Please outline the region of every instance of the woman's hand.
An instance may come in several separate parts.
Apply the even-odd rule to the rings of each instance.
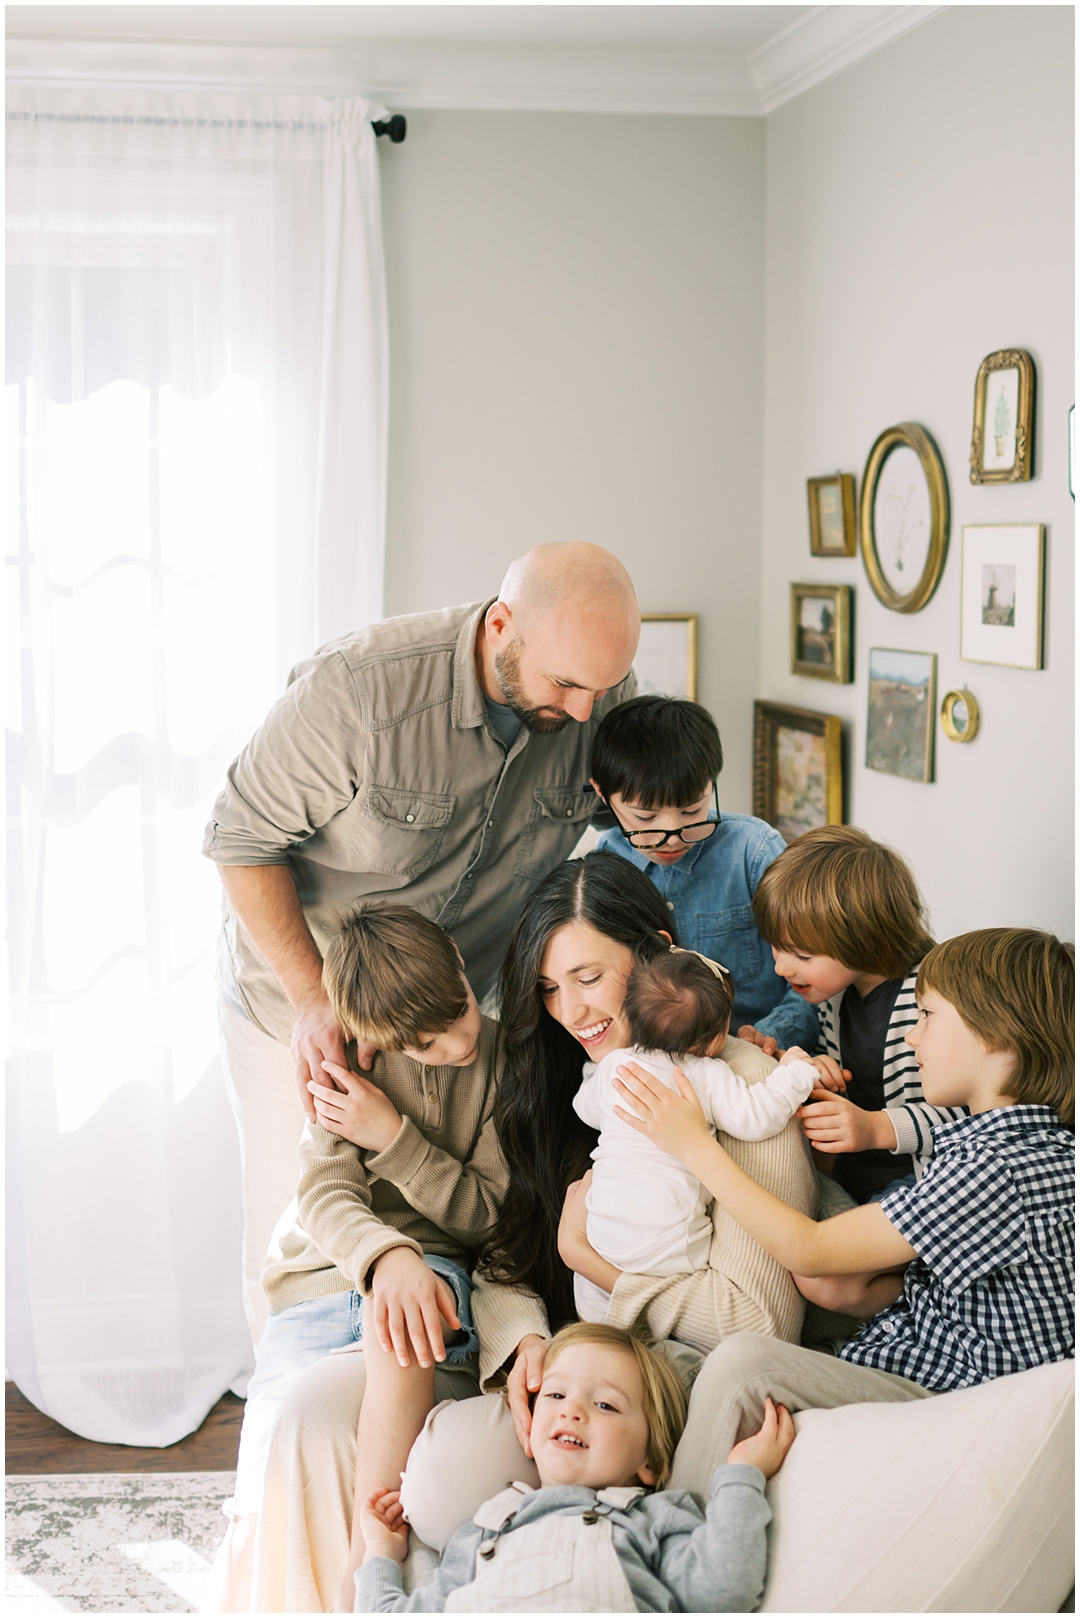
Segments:
[[[569,1269],[610,1295],[622,1273],[618,1268],[602,1257],[590,1243],[587,1232],[587,1216],[586,1197],[592,1181],[591,1168],[582,1179],[571,1184],[567,1189],[557,1235],[557,1244],[560,1257]]]
[[[402,1118],[386,1094],[369,1080],[333,1062],[325,1061],[323,1067],[337,1085],[336,1089],[313,1079],[307,1086],[314,1100],[317,1121],[327,1131],[350,1141],[362,1149],[381,1152],[391,1145],[401,1128]]]
[[[448,1284],[431,1269],[413,1249],[398,1245],[382,1254],[375,1262],[371,1286],[375,1332],[378,1342],[384,1351],[394,1353],[403,1369],[411,1365],[410,1344],[420,1366],[426,1368],[445,1359],[443,1321],[453,1330],[461,1330],[454,1295]]]
[[[636,1063],[618,1067],[613,1083],[616,1090],[636,1111],[632,1113],[618,1106],[614,1109],[617,1115],[670,1154],[681,1159],[704,1139],[711,1140],[705,1115],[690,1083],[678,1067],[673,1071],[679,1092],[673,1090],[656,1076]]]
[[[767,1480],[776,1474],[793,1443],[796,1435],[791,1415],[784,1405],[775,1405],[771,1398],[766,1397],[764,1419],[761,1429],[757,1433],[737,1444],[729,1454],[728,1464],[746,1464],[757,1467]]]
[[[798,1109],[796,1115],[801,1120],[805,1136],[815,1150],[825,1153],[843,1153],[874,1149],[896,1150],[898,1144],[895,1129],[886,1111],[867,1111],[825,1088],[817,1087],[812,1091],[809,1102]]]
[[[530,1398],[539,1390],[542,1379],[544,1361],[550,1339],[530,1333],[519,1343],[514,1364],[507,1378],[507,1394],[510,1411],[518,1439],[527,1456],[532,1456],[529,1440],[532,1417]]]
[[[400,1502],[400,1491],[377,1487],[364,1501],[359,1510],[359,1521],[365,1547],[365,1562],[375,1557],[384,1556],[402,1564],[406,1558],[409,1531]]]

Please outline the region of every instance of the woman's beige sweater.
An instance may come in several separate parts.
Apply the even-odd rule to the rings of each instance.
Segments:
[[[615,1286],[606,1321],[660,1341],[673,1337],[707,1354],[726,1336],[748,1331],[798,1343],[804,1304],[788,1271],[768,1254],[715,1202],[712,1209],[714,1229],[708,1266],[697,1272],[661,1277],[623,1272]],[[793,1118],[780,1134],[760,1142],[739,1141],[721,1132],[717,1137],[736,1163],[762,1186],[799,1211],[813,1217],[816,1201],[815,1176],[799,1123]],[[528,1290],[482,1283],[473,1297],[474,1315],[482,1341],[481,1385],[490,1386],[499,1380],[498,1371],[527,1333],[548,1334],[548,1323],[541,1300]],[[749,1084],[760,1082],[777,1064],[752,1043],[730,1037],[720,1055]]]
[[[301,1302],[342,1291],[368,1291],[373,1263],[395,1245],[438,1254],[469,1267],[492,1228],[509,1179],[491,1118],[501,1063],[501,1030],[496,1022],[483,1018],[477,1058],[469,1068],[426,1066],[403,1054],[376,1054],[369,1076],[402,1114],[402,1124],[393,1142],[382,1152],[366,1151],[315,1124],[306,1125],[299,1148],[300,1175],[293,1220],[279,1225],[263,1275],[263,1286],[275,1314]]]

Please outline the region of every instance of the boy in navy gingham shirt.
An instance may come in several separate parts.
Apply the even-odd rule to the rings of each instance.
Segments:
[[[739,1430],[766,1392],[792,1409],[923,1397],[1073,1356],[1073,1033],[1074,949],[1047,934],[1023,929],[991,929],[960,936],[930,950],[918,973],[919,1021],[906,1037],[918,1057],[925,1099],[937,1106],[966,1106],[971,1116],[934,1128],[935,1157],[917,1185],[894,1188],[883,1198],[817,1224],[772,1196],[739,1170],[707,1130],[688,1085],[678,1097],[636,1067],[626,1067],[623,1092],[644,1133],[681,1158],[729,1213],[774,1257],[800,1275],[841,1275],[872,1271],[895,1276],[899,1295],[843,1347],[837,1359],[761,1337],[732,1337],[714,1354],[709,1393],[720,1400],[719,1430]]]

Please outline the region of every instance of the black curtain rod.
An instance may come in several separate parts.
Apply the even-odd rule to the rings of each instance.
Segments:
[[[393,144],[401,144],[406,140],[407,124],[405,116],[401,114],[395,114],[387,120],[372,121],[372,127],[377,137],[387,135]]]

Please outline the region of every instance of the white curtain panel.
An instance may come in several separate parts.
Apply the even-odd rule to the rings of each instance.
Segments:
[[[381,616],[387,416],[387,333],[374,106],[355,99],[12,88],[7,98],[7,432],[8,864],[14,1053],[8,1112],[8,1369],[29,1400],[91,1440],[165,1446],[189,1432],[251,1361],[240,1295],[238,1153],[216,1051],[213,974],[220,908],[217,871],[199,856],[201,833],[228,762],[262,719],[290,664],[327,640]]]

